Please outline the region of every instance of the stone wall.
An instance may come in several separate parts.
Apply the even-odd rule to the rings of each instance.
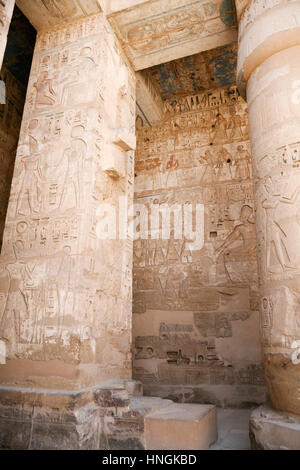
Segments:
[[[181,204],[204,204],[204,246],[193,250],[188,238],[176,239],[176,230],[181,221],[174,218],[170,239],[137,239],[134,244],[134,284],[133,331],[135,351],[134,358],[134,377],[143,382],[145,393],[187,402],[212,402],[222,405],[240,406],[265,401],[265,391],[259,337],[259,308],[253,195],[247,109],[235,86],[228,86],[191,96],[174,98],[165,102],[165,120],[151,128],[143,126],[138,131],[135,177],[135,202],[150,210],[152,206]]]

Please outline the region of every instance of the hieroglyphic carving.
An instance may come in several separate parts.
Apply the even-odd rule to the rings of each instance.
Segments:
[[[56,359],[74,364],[83,362],[98,364],[100,374],[123,376],[127,374],[130,367],[131,284],[132,241],[125,235],[124,240],[99,240],[96,235],[97,208],[105,199],[114,203],[122,196],[129,207],[133,198],[134,152],[119,149],[124,162],[124,175],[118,180],[113,180],[104,171],[104,157],[109,158],[115,131],[125,122],[130,131],[135,127],[135,83],[133,73],[119,51],[113,35],[104,17],[99,15],[76,23],[40,33],[34,55],[15,166],[2,250],[0,335],[7,343],[7,356],[40,360]],[[103,352],[102,343],[109,344],[110,354]],[[120,350],[120,335],[128,337]],[[84,379],[89,383],[94,380],[87,374]]]
[[[160,124],[150,128],[143,126],[138,132],[135,171],[135,199],[138,204],[144,204],[149,213],[152,204],[171,204],[203,203],[205,208],[204,247],[200,250],[189,250],[187,240],[174,238],[175,218],[171,225],[171,238],[167,240],[157,239],[139,239],[134,242],[134,277],[133,281],[134,299],[133,311],[137,320],[136,355],[134,363],[136,377],[156,387],[171,385],[182,386],[218,384],[245,385],[263,385],[258,338],[259,325],[258,316],[258,288],[256,252],[256,239],[253,204],[252,170],[248,134],[247,108],[234,85],[188,97],[176,96],[166,102],[166,117]],[[241,335],[249,335],[247,324],[252,324],[256,332],[255,357],[249,367],[247,346],[235,345]],[[222,359],[221,344],[231,344],[232,351],[237,347],[245,354],[244,358],[237,366],[234,354],[226,355],[226,361]],[[161,322],[157,336],[145,336],[147,324],[152,331],[157,311]],[[191,324],[184,320],[188,314],[192,315]],[[155,359],[159,359],[159,366],[153,365]],[[143,337],[138,331],[142,323]],[[182,318],[182,323],[176,323],[176,319]],[[239,400],[244,399],[240,390]]]
[[[176,0],[171,2],[164,0],[156,1],[149,4],[143,4],[134,8],[116,13],[109,16],[109,20],[117,34],[128,56],[132,61],[136,70],[140,70],[159,63],[197,53],[201,51],[210,49],[211,37],[217,35],[217,46],[230,43],[236,39],[236,29],[232,2],[225,4],[229,8],[222,9],[223,0],[215,0],[205,3],[198,0],[188,5],[184,2]]]
[[[291,49],[282,47],[281,51],[274,55],[266,53],[265,57],[247,82],[247,97],[249,105],[249,116],[254,178],[258,257],[260,286],[261,337],[266,378],[273,407],[287,412],[299,414],[299,374],[298,365],[293,362],[295,349],[300,336],[299,323],[299,293],[300,267],[299,244],[300,171],[299,164],[299,135],[296,123],[300,118],[298,97],[299,45]],[[299,3],[291,1],[254,2],[249,7],[253,22],[247,24],[239,61],[241,65],[250,56],[256,41],[260,42],[260,47],[266,49],[266,41],[271,40],[276,36],[279,42],[288,34],[297,29],[299,22]],[[261,23],[271,16],[270,29],[265,31]],[[252,30],[259,24],[262,37],[256,37]],[[248,33],[252,37],[254,42],[245,39]],[[290,21],[293,11],[293,22]],[[266,12],[262,11],[264,5]]]
[[[165,101],[165,113],[181,113],[191,111],[212,109],[213,108],[228,104],[235,103],[242,100],[240,94],[236,85],[231,85],[233,86],[220,88],[203,92],[202,93],[185,97],[171,98],[173,99]],[[220,114],[220,118],[222,117]]]
[[[223,359],[217,351],[215,336],[219,332],[221,336],[216,337],[230,337],[229,331],[224,326],[224,319],[218,314],[210,320],[218,320],[214,326],[218,330],[213,330],[212,323],[203,325],[202,314],[195,314],[195,326],[199,325],[199,332],[206,332],[205,337],[197,335],[194,325],[190,324],[172,324],[166,323],[160,324],[159,336],[137,336],[135,340],[135,376],[147,384],[152,383],[166,385],[175,385],[182,386],[218,384],[260,385],[264,385],[263,368],[258,364],[245,365],[245,367],[236,367],[231,363]],[[147,373],[146,364],[158,358],[160,362],[156,374]],[[227,313],[227,320],[245,320],[250,316],[245,311],[231,315]],[[138,366],[140,359],[144,365],[143,370]],[[206,314],[207,320],[211,314]]]

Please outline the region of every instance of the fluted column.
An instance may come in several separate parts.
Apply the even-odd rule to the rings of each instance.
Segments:
[[[249,110],[249,121],[254,177],[259,268],[261,295],[261,336],[265,373],[272,404],[276,410],[300,414],[300,234],[300,1],[272,0],[252,0],[241,13],[239,27],[238,78],[240,89],[246,94]]]

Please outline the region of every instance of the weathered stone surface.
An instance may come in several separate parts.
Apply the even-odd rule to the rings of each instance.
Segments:
[[[247,94],[255,191],[256,223],[260,280],[261,339],[264,357],[263,362],[272,405],[278,411],[300,414],[299,393],[300,364],[299,357],[300,319],[299,315],[300,245],[299,216],[300,192],[299,125],[300,121],[299,94],[300,53],[299,34],[300,15],[299,2],[290,2],[270,0],[261,2],[252,1],[244,12],[240,22],[240,34],[238,72],[247,85]]]
[[[131,378],[131,280],[132,242],[126,233],[124,239],[103,240],[96,235],[97,225],[102,215],[97,212],[103,203],[118,204],[120,196],[129,207],[133,196],[133,160],[135,112],[135,77],[128,63],[118,48],[117,42],[103,14],[98,14],[39,34],[34,54],[16,160],[4,235],[1,263],[1,284],[0,337],[6,344],[7,364],[0,367],[0,382],[7,384],[62,389],[79,389],[114,378]],[[124,171],[119,173],[117,163],[113,177],[105,171],[105,158],[114,157],[116,152]],[[121,148],[114,143],[118,129],[123,130],[131,150]]]
[[[38,449],[42,450],[67,449],[95,449],[136,449],[143,448],[143,441],[144,415],[138,411],[139,407],[135,406],[135,411],[131,410],[130,397],[125,387],[130,385],[128,380],[127,384],[119,385],[108,383],[101,387],[80,392],[68,392],[19,390],[14,388],[0,388],[0,449]],[[140,397],[134,397],[135,401]]]
[[[133,303],[133,333],[135,340],[134,376],[143,382],[147,393],[184,401],[184,394],[198,402],[226,403],[232,406],[262,403],[265,398],[264,381],[259,340],[258,289],[255,225],[253,207],[252,173],[248,129],[247,107],[234,84],[229,86],[184,96],[171,96],[165,91],[165,117],[162,122],[149,128],[146,123],[137,133],[137,150],[135,168],[135,200],[141,215],[143,206],[149,214],[154,206],[166,205],[171,209],[176,204],[183,208],[186,203],[204,204],[204,245],[199,249],[190,249],[187,237],[175,237],[175,231],[182,226],[182,222],[171,222],[169,239],[153,239],[145,217],[139,216],[141,227],[140,238],[134,242]],[[181,92],[189,91],[197,82],[190,79],[182,61],[178,60],[162,69],[168,74],[165,80],[159,74],[160,68],[153,68],[151,73],[160,90],[177,89],[170,77],[183,70],[178,86]],[[208,63],[221,52],[211,51],[204,55]],[[195,71],[202,59],[198,57],[193,66]],[[219,386],[217,395],[214,390],[214,384]],[[148,240],[144,235],[149,232]]]
[[[84,3],[79,0],[51,0],[46,2],[38,0],[17,0],[16,2],[18,6],[30,20],[34,27],[38,30],[46,29],[64,24],[71,21],[75,21],[89,16],[101,12],[106,0],[85,0]]]
[[[203,377],[203,383],[190,385],[179,379],[175,385],[173,380],[168,380],[169,384],[155,383],[150,375],[144,371],[137,371],[136,374],[144,377],[144,393],[146,397],[155,396],[181,403],[213,404],[219,407],[226,408],[247,408],[264,403],[267,399],[266,387],[262,385],[244,385],[224,384],[224,376],[220,376],[220,380],[218,384],[207,384],[207,376]],[[261,377],[263,381],[263,374],[261,370]],[[144,372],[144,376],[142,376],[142,372]]]
[[[196,53],[236,41],[237,35],[233,3],[217,0],[204,4],[199,0],[192,4],[185,0],[154,0],[149,2],[143,2],[133,8],[108,15],[109,20],[121,42],[123,49],[134,65],[135,70],[140,70],[151,66]]]
[[[6,216],[0,271],[0,447],[20,449],[88,449],[205,448],[216,438],[214,407],[202,408],[194,403],[213,403],[223,406],[246,406],[266,400],[258,332],[260,328],[266,380],[275,412],[263,408],[251,417],[251,437],[255,448],[297,448],[299,441],[299,408],[300,338],[299,301],[300,260],[299,231],[300,212],[299,135],[300,12],[297,0],[236,0],[239,29],[237,86],[234,79],[236,64],[236,15],[231,1],[143,0],[86,0],[48,0],[16,1],[39,31],[34,55],[20,134],[19,129],[23,92],[6,65],[0,73],[9,86],[6,103],[0,111],[0,230]],[[4,48],[14,1],[0,1],[0,40]],[[18,137],[19,141],[7,215],[9,184]],[[134,354],[134,377],[143,381],[146,397],[142,397],[142,384],[132,380],[132,350]],[[190,206],[200,210],[196,214],[177,211]],[[132,262],[133,258],[134,319],[132,324]],[[135,75],[134,70],[152,67]],[[134,185],[136,207],[132,208]],[[134,179],[134,150],[137,154]],[[186,217],[191,226],[185,231]],[[113,213],[119,216],[111,225]],[[248,107],[241,97],[247,95]],[[170,399],[182,402],[175,406]]]
[[[298,416],[274,411],[269,405],[263,405],[252,412],[250,420],[250,434],[251,446],[253,450],[300,450],[300,420]]]
[[[208,405],[174,404],[164,408],[163,410],[155,411],[147,415],[145,419],[145,442],[147,450],[202,450],[206,449],[217,440],[217,424],[216,407]]]

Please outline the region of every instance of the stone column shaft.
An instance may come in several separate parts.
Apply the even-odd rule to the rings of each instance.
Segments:
[[[249,123],[254,175],[259,269],[261,292],[261,339],[263,347],[263,359],[267,383],[273,407],[277,410],[300,414],[300,268],[300,1],[270,0],[256,1],[252,0],[244,11],[240,20],[239,37],[238,76],[241,88],[245,90],[249,109]]]

